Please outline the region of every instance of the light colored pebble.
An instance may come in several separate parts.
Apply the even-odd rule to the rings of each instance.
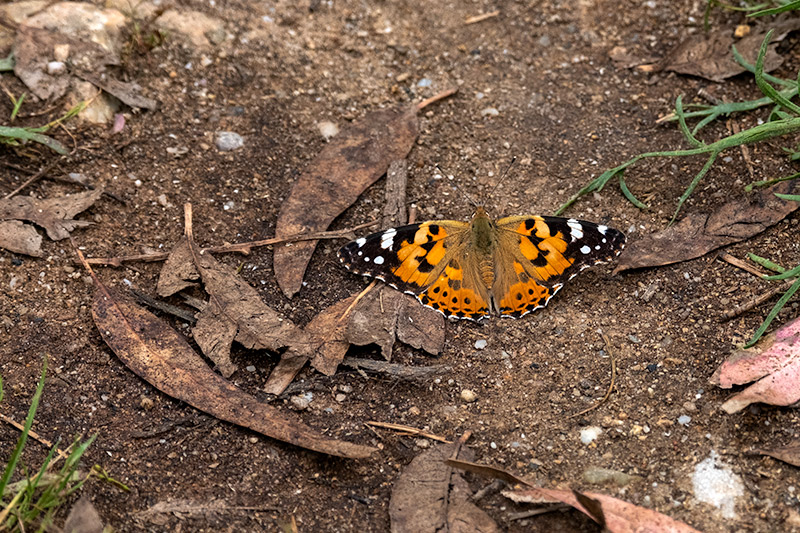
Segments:
[[[470,389],[463,389],[460,395],[462,400],[468,403],[475,402],[478,398],[476,393]]]

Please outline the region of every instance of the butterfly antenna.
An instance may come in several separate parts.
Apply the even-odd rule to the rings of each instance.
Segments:
[[[510,170],[516,161],[517,157],[513,156],[510,162],[496,184],[491,191],[489,195],[491,199],[498,188],[504,181],[508,174]]]
[[[471,206],[477,208],[479,204],[476,202],[463,190],[454,182],[453,186],[458,192],[462,194]],[[434,167],[445,176],[446,174],[437,163]]]

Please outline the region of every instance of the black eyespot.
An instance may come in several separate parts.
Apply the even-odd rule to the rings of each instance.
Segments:
[[[457,302],[458,304],[458,299],[457,297],[453,297],[452,299],[452,303],[456,304]]]
[[[522,300],[523,296],[521,292],[520,294],[519,291],[516,295],[516,299],[518,300]]]
[[[440,228],[438,225],[432,224],[428,226],[429,233],[435,236],[439,234]]]
[[[468,305],[471,303],[470,297],[469,299],[468,297],[464,299],[464,303]]]
[[[534,294],[534,290],[531,288],[530,287],[528,291],[529,295],[533,295]]]
[[[435,294],[438,294],[440,291],[440,287],[436,286],[438,287],[434,287],[432,292]]]
[[[529,231],[533,229],[535,225],[535,221],[532,219],[527,219],[525,222],[525,227],[527,231]]]
[[[443,291],[442,294],[442,296],[446,298],[448,296],[448,292],[447,291]]]

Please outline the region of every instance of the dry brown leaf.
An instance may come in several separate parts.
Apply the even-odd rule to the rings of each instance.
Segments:
[[[418,533],[447,531],[470,532],[496,532],[501,531],[496,523],[485,513],[469,501],[471,491],[466,481],[445,462],[456,450],[460,450],[458,456],[463,459],[472,459],[473,452],[459,443],[438,445],[416,456],[399,476],[392,490],[389,511],[392,533]]]
[[[102,533],[104,526],[102,521],[91,501],[87,496],[82,496],[73,506],[65,522],[63,529],[63,533]]]
[[[412,105],[374,111],[343,128],[341,132],[329,142],[300,175],[289,196],[282,206],[277,222],[275,236],[280,238],[290,235],[325,230],[335,218],[356,201],[362,192],[384,174],[392,161],[405,158],[418,135],[417,106]],[[305,271],[318,241],[303,241],[276,247],[274,251],[274,269],[279,286],[288,297],[293,296],[301,287]]]
[[[223,376],[228,377],[237,369],[230,359],[231,344],[235,340],[248,349],[259,349],[275,351],[290,345],[297,347],[310,357],[309,343],[304,332],[289,320],[284,318],[263,302],[255,289],[238,276],[233,269],[219,262],[208,252],[203,253],[189,238],[190,251],[209,297],[208,305],[199,315],[193,331],[193,336],[205,355],[215,362]]]
[[[136,82],[123,82],[104,74],[99,75],[93,72],[82,70],[75,73],[76,76],[89,82],[116,98],[128,106],[138,108],[150,110],[156,110],[159,106],[159,101],[145,97],[141,93],[141,88]]]
[[[88,221],[73,220],[72,217],[83,211],[95,203],[102,194],[102,190],[98,189],[92,191],[43,200],[27,196],[17,196],[7,199],[0,199],[0,220],[23,220],[32,222],[44,228],[47,232],[49,238],[53,240],[60,240],[68,238],[71,231],[78,227],[83,227],[93,224]]]
[[[800,206],[797,202],[785,201],[776,197],[773,193],[794,194],[800,188],[800,184],[796,180],[783,182],[764,190],[727,203],[712,213],[691,213],[674,225],[658,233],[652,234],[630,243],[620,256],[614,273],[632,269],[666,265],[700,257],[708,252],[723,246],[742,241],[761,232],[780,221]]]
[[[345,314],[359,295],[353,295],[327,308],[320,313],[306,326],[305,331],[309,336],[314,354],[311,364],[318,371],[328,376],[332,376],[343,359],[350,345],[346,337],[349,316]]]
[[[0,247],[9,251],[37,257],[43,256],[43,252],[41,246],[43,239],[33,226],[21,222],[16,220],[9,220],[5,221],[0,221]]]
[[[168,297],[188,287],[195,285],[200,278],[200,275],[194,263],[192,254],[188,243],[186,239],[182,238],[173,248],[161,269],[157,285],[157,293],[164,298]]]
[[[413,297],[385,285],[371,291],[356,305],[351,314],[347,334],[349,342],[358,346],[377,344],[386,360],[391,360],[393,346],[396,338],[418,349],[422,349],[436,356],[441,352],[445,338],[445,320],[441,313],[423,306]]]
[[[103,339],[127,367],[162,392],[222,420],[248,428],[270,437],[321,453],[350,458],[367,458],[376,449],[326,437],[294,418],[287,415],[247,394],[211,370],[192,349],[183,337],[151,313],[113,292],[95,279],[96,290],[92,314]]]
[[[787,445],[781,447],[771,448],[759,448],[752,451],[755,453],[769,456],[792,465],[800,467],[800,439],[795,439]]]
[[[736,62],[731,51],[731,46],[735,45],[738,51],[750,64],[755,64],[762,41],[772,27],[753,33],[739,40],[734,39],[734,28],[717,28],[708,33],[701,33],[690,36],[670,52],[659,64],[660,69],[697,76],[714,81],[720,82],[727,78],[743,73],[747,70]],[[776,53],[777,43],[785,37],[788,32],[800,27],[800,20],[791,19],[778,24],[764,61],[764,72],[770,72],[783,64],[783,58]]]

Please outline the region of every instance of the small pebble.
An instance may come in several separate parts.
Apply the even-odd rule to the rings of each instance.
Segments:
[[[340,403],[345,401],[347,397],[346,395],[342,393],[339,393],[335,395],[335,400]]]
[[[419,408],[415,406],[413,406],[408,409],[408,415],[413,416],[418,416],[421,412]]]
[[[215,134],[215,144],[220,151],[232,151],[242,147],[244,143],[244,138],[237,133],[222,131]]]
[[[253,365],[250,365],[246,366],[245,370],[249,372],[254,372],[256,371],[256,367]]]
[[[427,78],[422,78],[417,84],[418,87],[430,87],[432,84],[432,80],[431,80]]]
[[[499,111],[495,108],[494,107],[490,107],[482,110],[481,113],[482,116],[497,116],[499,115]]]
[[[428,439],[420,438],[415,441],[415,445],[420,448],[427,448],[430,446],[430,442]]]
[[[333,137],[339,133],[339,129],[337,125],[330,121],[322,121],[317,124],[320,133],[326,141]]]
[[[352,386],[346,385],[339,385],[339,390],[344,393],[347,394],[351,393],[353,390]]]
[[[294,407],[300,410],[304,410],[308,408],[313,398],[312,393],[306,393],[302,395],[292,396],[290,400]]]
[[[463,389],[460,395],[462,400],[463,400],[468,403],[471,403],[476,401],[477,400],[477,396],[475,392],[470,389]]]
[[[147,397],[142,397],[140,401],[140,407],[146,410],[150,410],[155,406],[154,402],[151,398]]]
[[[580,430],[580,439],[583,444],[589,444],[595,440],[603,431],[600,427],[594,426],[590,426],[584,428]]]
[[[691,421],[691,417],[687,415],[681,415],[678,419],[678,423],[682,425],[687,426]]]
[[[64,62],[58,61],[52,61],[47,63],[47,70],[48,74],[53,75],[58,75],[63,74],[66,70],[66,66]]]
[[[479,350],[480,350],[484,349],[487,345],[487,341],[484,339],[480,339],[475,342],[475,348]]]

